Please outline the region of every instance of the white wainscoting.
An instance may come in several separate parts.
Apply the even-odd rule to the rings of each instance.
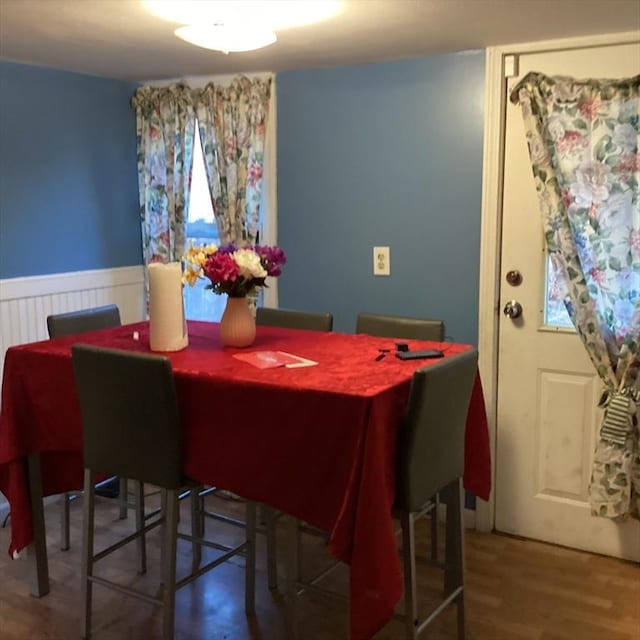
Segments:
[[[6,350],[14,345],[48,339],[46,320],[48,315],[110,304],[118,305],[123,324],[140,321],[144,318],[143,266],[56,274],[0,280],[0,336],[1,372],[3,367]]]

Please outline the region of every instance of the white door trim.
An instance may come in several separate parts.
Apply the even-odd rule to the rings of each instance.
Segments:
[[[482,379],[488,421],[492,464],[492,487],[495,487],[495,459],[497,430],[496,419],[497,397],[497,371],[499,310],[503,162],[506,105],[504,69],[505,57],[532,52],[543,52],[631,43],[640,41],[640,31],[529,43],[523,43],[487,48],[485,80],[483,170],[478,331],[479,367]],[[480,531],[490,531],[494,528],[495,516],[495,496],[492,490],[489,502],[478,500],[476,510],[476,529]]]

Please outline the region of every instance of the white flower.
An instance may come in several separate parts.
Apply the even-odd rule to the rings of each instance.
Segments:
[[[606,200],[609,196],[609,190],[612,180],[611,171],[610,167],[605,164],[589,160],[581,164],[577,169],[575,175],[575,179],[570,188],[576,203],[579,207],[589,207],[593,204],[598,204]]]
[[[267,276],[267,272],[261,264],[259,256],[251,249],[239,249],[233,253],[233,257],[240,270],[240,275],[246,279],[259,278],[263,278]]]
[[[558,102],[574,102],[578,99],[581,89],[579,84],[574,82],[568,78],[562,78],[552,87],[552,95],[554,100]]]
[[[624,123],[622,124],[617,124],[614,129],[613,137],[612,138],[614,143],[622,147],[622,148],[632,150],[638,145],[638,135],[633,125],[629,123]]]
[[[553,115],[548,119],[547,128],[548,132],[552,139],[556,142],[562,138],[571,125],[571,120],[564,114],[560,113],[560,114]]]
[[[536,135],[535,135],[528,138],[531,163],[538,166],[546,166],[550,163],[547,149],[543,141]]]
[[[622,232],[626,234],[629,228],[632,224],[632,194],[630,190],[625,192],[619,192],[611,194],[609,198],[601,204],[598,210],[598,220],[603,227],[616,227]]]
[[[634,116],[640,115],[640,103],[637,98],[630,98],[620,102],[619,109],[620,119],[628,119]]]
[[[616,320],[616,324],[620,327],[626,327],[630,325],[634,314],[636,310],[635,306],[629,299],[618,299],[614,305],[614,316]]]

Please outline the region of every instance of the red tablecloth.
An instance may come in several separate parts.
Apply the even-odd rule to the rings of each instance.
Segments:
[[[217,324],[189,322],[189,348],[169,355],[174,370],[184,436],[183,454],[185,474],[198,481],[233,491],[246,498],[266,503],[330,532],[329,551],[351,566],[351,639],[367,640],[390,619],[403,587],[391,513],[395,488],[395,445],[414,370],[433,362],[428,360],[400,361],[391,354],[376,362],[379,348],[394,348],[393,340],[377,337],[259,327],[255,345],[242,351],[281,350],[319,362],[317,366],[296,369],[280,368],[261,370],[231,356],[239,350],[220,347]],[[81,427],[70,356],[70,345],[78,341],[148,353],[148,324],[140,324],[14,347],[6,351],[0,420],[0,489],[10,502],[12,531],[11,552],[23,548],[33,540],[24,456],[37,451],[41,456],[44,496],[82,487]],[[479,377],[475,386],[467,424],[465,450],[465,487],[486,500],[491,489],[488,432]],[[411,349],[438,347],[445,351],[445,357],[471,348],[467,345],[408,341]]]

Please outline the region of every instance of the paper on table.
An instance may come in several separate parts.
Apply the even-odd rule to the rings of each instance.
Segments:
[[[285,364],[285,367],[290,368],[296,368],[313,366],[318,364],[318,362],[299,356],[297,356],[283,352],[280,352],[281,354],[295,358],[295,361]]]
[[[180,262],[173,262],[168,264],[154,263],[150,264],[148,269],[149,279],[149,306],[150,350],[155,351],[177,351],[185,348],[188,344],[188,337],[186,320],[184,310],[181,279],[182,271]]]
[[[294,368],[299,367],[312,366],[317,364],[317,362],[291,354],[279,351],[255,351],[257,352],[241,353],[234,354],[233,357],[257,367],[261,369],[280,367]]]

